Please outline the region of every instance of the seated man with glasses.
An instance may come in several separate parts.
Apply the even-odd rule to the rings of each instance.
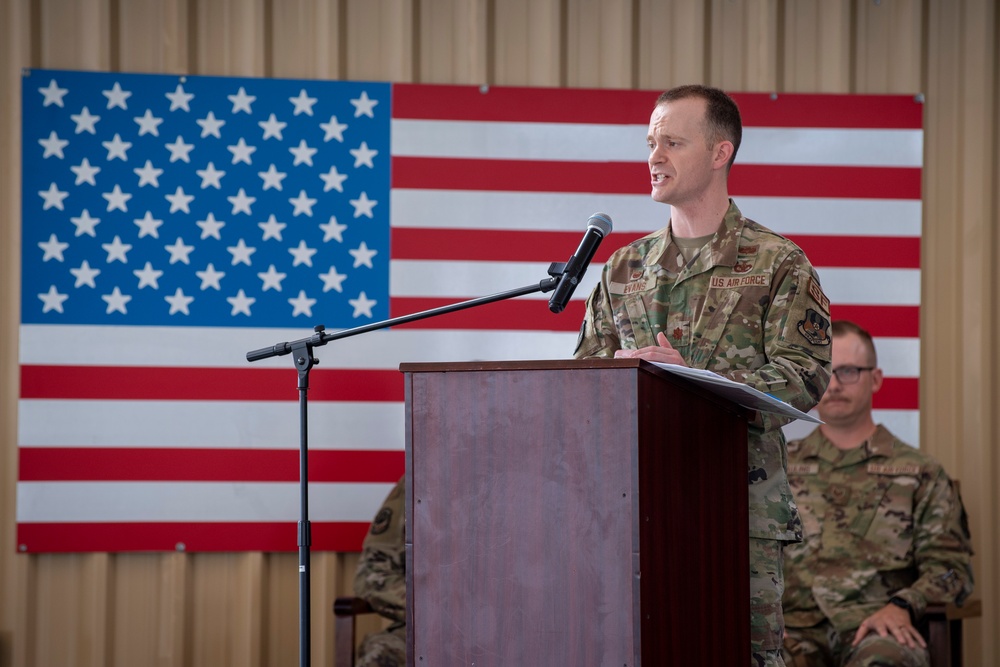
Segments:
[[[785,547],[783,608],[785,624],[784,661],[791,667],[884,665],[929,666],[925,641],[918,629],[927,603],[963,602],[972,591],[971,548],[965,512],[956,489],[940,464],[899,440],[872,418],[872,396],[881,388],[883,377],[870,334],[855,324],[844,320],[832,322],[832,379],[817,408],[823,424],[804,439],[788,443],[788,477],[803,523],[804,541]]]

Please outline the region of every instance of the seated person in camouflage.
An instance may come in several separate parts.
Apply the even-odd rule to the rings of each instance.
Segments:
[[[789,667],[831,667],[883,665],[928,666],[929,658],[919,627],[927,603],[963,602],[972,590],[971,550],[965,513],[958,493],[939,462],[902,442],[872,419],[872,397],[884,380],[870,334],[852,322],[836,321],[832,324],[832,379],[817,409],[825,423],[804,439],[788,443],[788,475],[803,523],[805,541],[786,547],[783,606],[785,622],[784,660]]]
[[[405,620],[406,602],[404,534],[404,480],[402,477],[387,497],[374,519],[363,544],[362,552],[354,582],[355,595],[366,600],[378,614],[393,622],[383,631],[367,635],[360,646],[356,663],[356,667],[398,667],[406,664],[406,629]]]

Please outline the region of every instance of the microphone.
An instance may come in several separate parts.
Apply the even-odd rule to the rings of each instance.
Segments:
[[[563,311],[584,274],[598,247],[605,235],[611,232],[613,226],[610,216],[604,213],[594,213],[588,221],[588,226],[584,236],[576,252],[567,263],[557,286],[549,301],[550,312],[559,313]]]

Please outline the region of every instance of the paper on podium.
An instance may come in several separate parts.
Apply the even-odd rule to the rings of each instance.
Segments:
[[[713,392],[749,409],[778,414],[787,417],[822,424],[822,420],[807,413],[803,412],[780,400],[747,385],[730,380],[714,372],[682,366],[657,362],[650,362],[668,372],[684,377]]]

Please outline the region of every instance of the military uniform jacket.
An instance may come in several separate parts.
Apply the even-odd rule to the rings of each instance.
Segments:
[[[676,244],[671,241],[669,226],[617,250],[604,267],[601,280],[589,297],[574,357],[613,357],[616,350],[656,345],[656,334],[662,330],[690,367],[712,371],[772,395],[806,412],[822,397],[829,380],[830,345],[829,330],[829,302],[822,291],[816,273],[800,248],[785,238],[742,216],[732,201],[718,233],[686,263]],[[790,541],[801,539],[801,529],[785,472],[785,438],[780,428],[787,420],[776,415],[759,413],[750,425],[748,448],[750,537]]]
[[[972,591],[971,550],[965,513],[960,498],[940,464],[900,441],[880,425],[871,440],[852,450],[839,450],[817,429],[805,439],[789,443],[789,475],[804,524],[805,542],[786,546],[785,555],[785,591],[783,602],[786,626],[811,627],[827,618],[838,631],[852,630],[896,595],[906,599],[920,619],[928,602],[962,602]]]
[[[401,478],[387,497],[376,515],[364,540],[360,559],[354,582],[355,595],[366,599],[379,614],[396,622],[389,630],[404,626],[406,602],[405,573],[405,524],[404,520],[405,502],[405,478]]]

